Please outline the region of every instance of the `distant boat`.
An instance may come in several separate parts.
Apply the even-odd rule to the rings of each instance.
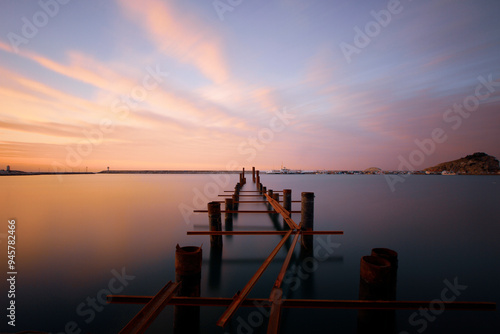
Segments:
[[[287,168],[282,165],[280,170],[270,170],[265,173],[270,174],[297,174],[301,173],[301,171],[291,170]]]

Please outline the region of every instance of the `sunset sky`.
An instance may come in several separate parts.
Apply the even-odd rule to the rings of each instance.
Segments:
[[[264,169],[279,168],[282,163],[293,169],[363,169],[374,166],[389,170],[409,166],[420,169],[480,151],[500,158],[500,4],[499,0],[367,1],[340,0],[324,1],[298,0],[199,0],[167,1],[163,0],[91,1],[64,0],[10,1],[0,2],[0,167],[29,171],[104,170],[108,165],[112,169],[225,169],[235,165]]]

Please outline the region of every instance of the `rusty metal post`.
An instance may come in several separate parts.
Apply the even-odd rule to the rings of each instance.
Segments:
[[[315,197],[313,192],[301,192],[301,229],[306,231],[310,231],[314,229],[314,197]],[[313,255],[313,235],[302,235],[302,246],[301,250],[310,256]]]
[[[209,227],[210,231],[222,231],[221,217],[220,202],[209,202],[208,205]],[[222,235],[211,235],[210,238],[211,243],[211,247],[215,247],[222,248]]]
[[[314,197],[315,197],[313,192],[302,192],[301,197],[301,216],[302,228],[305,230],[313,230],[314,226]]]
[[[392,272],[391,263],[387,259],[377,256],[362,256],[360,266],[359,300],[390,300],[392,292],[391,284],[392,280]],[[358,333],[395,333],[395,312],[392,310],[358,310]]]
[[[177,292],[177,296],[190,297],[200,297],[201,266],[202,264],[202,251],[201,247],[190,246],[186,247],[180,247],[177,243],[175,255],[175,270],[176,282],[182,282],[180,289]],[[200,329],[200,306],[174,306],[174,333],[199,333]]]
[[[388,300],[396,300],[397,281],[398,261],[398,254],[396,251],[386,248],[373,248],[370,256],[377,256],[385,259],[389,261],[391,265],[391,278],[389,284],[390,294],[389,292]]]
[[[288,211],[291,212],[292,204],[291,199],[291,189],[284,189],[283,192],[283,208]],[[284,218],[283,221],[283,229],[285,230],[289,229],[289,225],[286,222]],[[292,215],[290,212],[290,218]]]
[[[283,192],[283,208],[288,211],[290,212],[291,210],[291,189],[284,189]],[[290,215],[291,217],[291,214]]]
[[[274,190],[270,189],[268,190],[267,191],[267,195],[271,198],[273,198],[273,191]],[[269,203],[268,201],[267,206],[267,207],[269,210],[273,208],[272,207]]]

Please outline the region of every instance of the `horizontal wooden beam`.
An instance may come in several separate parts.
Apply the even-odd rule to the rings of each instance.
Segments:
[[[239,192],[255,193],[260,193],[262,192],[257,190],[255,191],[246,191],[240,190]],[[226,190],[223,192],[234,192],[234,190]],[[274,190],[276,191],[272,191],[276,193],[277,192],[284,192],[281,190]]]
[[[232,203],[270,203],[266,200],[258,200],[256,201],[250,200],[246,201],[236,201]],[[293,203],[301,203],[300,199],[295,201],[290,201]],[[216,202],[221,203],[225,203],[225,201],[213,201]],[[284,201],[278,201],[281,203]]]
[[[270,214],[274,213],[275,214],[279,213],[279,212],[272,210],[222,210],[219,212],[224,213],[231,213],[235,214],[240,213],[263,213]],[[206,213],[209,211],[207,210],[193,210],[194,213]],[[291,211],[291,213],[299,213],[302,211]]]
[[[377,301],[355,300],[330,300],[308,299],[283,299],[281,308],[310,308],[333,309],[374,309],[397,310],[413,310],[421,308],[428,308],[432,301]],[[210,297],[172,297],[166,305],[201,306],[227,307],[233,300],[232,298]],[[441,302],[446,310],[492,311],[496,311],[496,303],[492,302]],[[107,302],[111,304],[147,304],[153,296],[109,295],[107,295]],[[240,305],[244,307],[257,307],[262,306],[268,308],[272,306],[268,298],[247,298]]]
[[[188,231],[186,235],[283,235],[287,234],[289,230],[287,231]],[[292,234],[313,235],[343,235],[344,231],[311,231],[291,230]]]
[[[263,195],[256,194],[254,195],[244,195],[240,194],[237,196],[242,197],[263,197]],[[230,194],[226,195],[227,194],[220,194],[217,196],[222,197],[231,197],[234,195]]]

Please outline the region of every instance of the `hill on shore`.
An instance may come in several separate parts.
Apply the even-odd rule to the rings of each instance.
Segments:
[[[425,171],[436,173],[446,171],[455,173],[460,174],[471,174],[475,175],[486,174],[496,174],[500,172],[499,161],[494,157],[482,152],[477,152],[473,154],[456,160],[455,160],[438,164],[438,165],[431,167],[425,169]]]

